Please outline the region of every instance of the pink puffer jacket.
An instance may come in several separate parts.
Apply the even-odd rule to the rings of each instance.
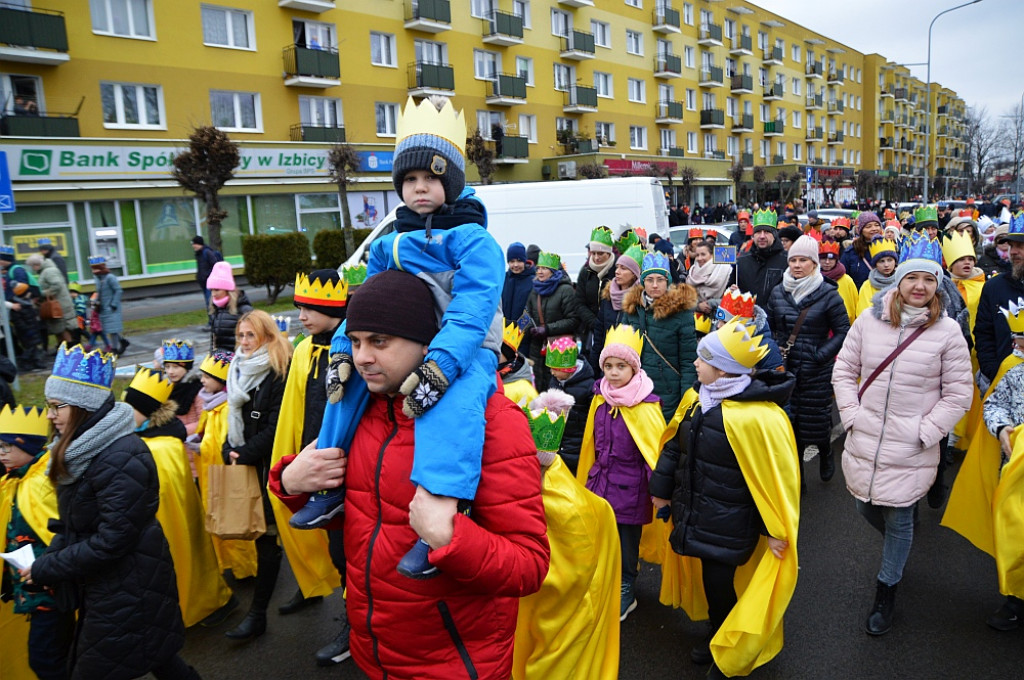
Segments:
[[[839,352],[833,374],[833,383],[836,400],[847,436],[842,464],[849,492],[860,500],[883,506],[907,507],[923,497],[934,482],[939,455],[938,442],[951,430],[970,407],[973,393],[969,350],[958,324],[944,315],[913,342],[868,387],[862,400],[858,400],[859,386],[894,349],[913,332],[916,327],[895,328],[889,324],[887,310],[893,289],[865,313],[858,317]]]

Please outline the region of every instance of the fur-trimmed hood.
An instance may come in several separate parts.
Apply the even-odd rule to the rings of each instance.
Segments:
[[[676,284],[669,287],[665,294],[653,301],[651,307],[654,319],[661,320],[683,311],[695,309],[697,304],[698,296],[696,289],[688,284]],[[622,312],[635,315],[637,307],[643,307],[643,295],[644,289],[640,284],[631,288],[625,293],[622,303]]]

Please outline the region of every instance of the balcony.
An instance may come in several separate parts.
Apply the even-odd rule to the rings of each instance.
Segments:
[[[681,147],[661,147],[659,150],[659,154],[662,156],[673,157],[681,158],[685,156],[685,149]]]
[[[679,101],[662,101],[657,104],[656,124],[679,124],[683,123],[683,103]]]
[[[820,128],[810,128],[807,130],[805,139],[808,142],[820,141],[824,139],[824,133],[823,129],[819,127]]]
[[[574,8],[585,7],[594,7],[595,5],[594,0],[558,0],[558,4],[568,7]]]
[[[944,105],[937,107],[936,111],[937,115],[947,115],[949,111],[949,110],[948,106]]]
[[[415,97],[425,97],[435,94],[445,96],[454,96],[454,73],[451,65],[440,63],[421,62],[410,63],[407,70],[408,78],[408,95]]]
[[[701,25],[698,38],[698,44],[702,46],[722,46],[722,27],[711,23]]]
[[[63,13],[51,10],[19,8],[12,6],[0,6],[0,61],[7,61],[48,65],[56,65],[69,61],[68,48],[65,20]]]
[[[502,46],[511,46],[523,44],[523,18],[510,13],[499,11],[494,11],[490,18],[483,20],[483,36],[482,41],[487,44]]]
[[[405,9],[405,20],[404,27],[409,30],[413,30],[430,33],[440,33],[451,29],[451,13],[449,0],[406,0]]]
[[[766,101],[777,101],[782,99],[784,94],[784,86],[776,82],[775,84],[767,86],[763,88],[763,99]]]
[[[819,94],[817,95],[806,95],[806,110],[819,110],[823,108],[823,96]]]
[[[669,79],[681,77],[681,57],[677,55],[667,53],[655,56],[654,76],[658,78]]]
[[[730,55],[737,56],[750,56],[753,54],[752,49],[752,38],[748,35],[734,35],[731,40]]]
[[[290,129],[290,141],[296,141],[330,143],[344,143],[346,140],[345,129],[343,125],[331,126],[321,126],[303,123],[302,124],[292,125]]]
[[[705,109],[700,112],[700,127],[703,129],[720,129],[724,128],[724,111],[720,109]]]
[[[906,88],[896,88],[894,91],[894,96],[897,102],[906,102],[908,97],[908,93]]]
[[[565,102],[563,108],[563,113],[595,113],[598,109],[597,92],[595,88],[583,86],[575,85],[570,87],[569,91],[565,93]]]
[[[495,153],[494,163],[498,164],[520,164],[527,163],[529,154],[528,143],[528,138],[524,136],[510,136],[506,135],[492,141],[490,145]]]
[[[0,136],[47,137],[80,137],[77,114],[43,113],[39,115],[3,115],[0,119]]]
[[[498,74],[496,78],[488,83],[488,92],[485,100],[488,105],[503,106],[512,106],[526,103],[526,83],[525,78],[511,74]]]
[[[753,114],[743,114],[736,116],[733,120],[733,125],[732,129],[733,133],[746,133],[753,132]]]
[[[658,6],[654,11],[652,21],[652,31],[664,34],[676,34],[681,33],[680,12],[667,6],[666,2],[662,6]]]
[[[828,79],[827,81],[829,85],[841,85],[844,83],[845,75],[843,69],[838,69],[829,72]]]
[[[753,92],[752,76],[740,74],[736,74],[731,77],[731,92],[734,94],[749,94]]]
[[[327,48],[320,48],[316,49],[297,45],[291,45],[283,48],[284,82],[285,86],[317,88],[323,89],[341,85],[339,55],[337,49]]]
[[[778,46],[775,46],[764,49],[763,54],[763,63],[766,65],[783,65],[783,52],[782,48]]]
[[[827,115],[836,115],[844,113],[844,103],[840,100],[829,100],[827,106]]]
[[[892,109],[883,111],[880,115],[880,121],[884,124],[890,124],[894,123],[895,119],[894,111]]]
[[[909,127],[909,117],[907,114],[903,114],[896,117],[896,126],[903,128]]]
[[[335,4],[334,0],[278,0],[278,6],[283,8],[314,13],[321,13],[330,10],[335,9]]]
[[[909,175],[911,172],[911,166],[907,164],[901,164],[899,167],[899,174],[904,175]]]
[[[561,58],[579,61],[593,59],[595,58],[595,46],[594,37],[592,33],[577,30],[573,29],[568,36],[560,38],[562,43],[560,55]]]
[[[880,93],[880,97],[884,98],[888,97],[890,98],[894,97],[893,89],[888,85],[881,88]]]
[[[879,148],[883,150],[890,150],[894,148],[894,142],[892,137],[879,137]]]
[[[915,144],[909,140],[903,140],[900,144],[900,149],[909,152],[913,152],[915,148]]]
[[[565,135],[564,139],[561,143],[565,146],[566,153],[573,154],[593,154],[599,151],[600,145],[598,140],[591,138],[579,138],[572,136],[572,131],[563,130],[559,131],[559,136]]]
[[[723,70],[721,67],[710,66],[701,69],[699,79],[699,85],[702,87],[719,87],[724,85]]]
[[[741,164],[745,167],[752,167],[754,163],[753,153],[746,152],[739,155]]]
[[[725,151],[713,149],[709,149],[704,151],[704,158],[708,159],[721,160],[725,160],[726,156]]]
[[[829,135],[827,144],[831,145],[838,144],[842,144],[844,141],[844,133],[841,131],[832,131]]]
[[[784,132],[785,127],[784,122],[780,120],[764,122],[763,132],[765,136],[781,136]]]
[[[785,159],[784,156],[777,154],[773,154],[771,160],[771,165],[781,165],[785,163]]]
[[[805,77],[811,79],[819,79],[823,77],[823,70],[821,64],[816,62],[807,63],[805,67]]]

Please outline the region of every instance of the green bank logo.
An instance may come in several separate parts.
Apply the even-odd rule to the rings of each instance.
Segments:
[[[27,149],[22,151],[19,172],[19,176],[47,176],[50,174],[52,162],[52,150],[42,149]]]

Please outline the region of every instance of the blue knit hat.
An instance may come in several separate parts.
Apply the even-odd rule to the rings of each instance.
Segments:
[[[506,261],[510,262],[514,260],[519,260],[525,263],[527,259],[526,249],[523,243],[518,242],[514,242],[508,246]]]
[[[669,263],[667,258],[661,253],[650,253],[644,256],[640,280],[643,282],[649,274],[659,274],[663,276],[667,279],[669,278]]]

